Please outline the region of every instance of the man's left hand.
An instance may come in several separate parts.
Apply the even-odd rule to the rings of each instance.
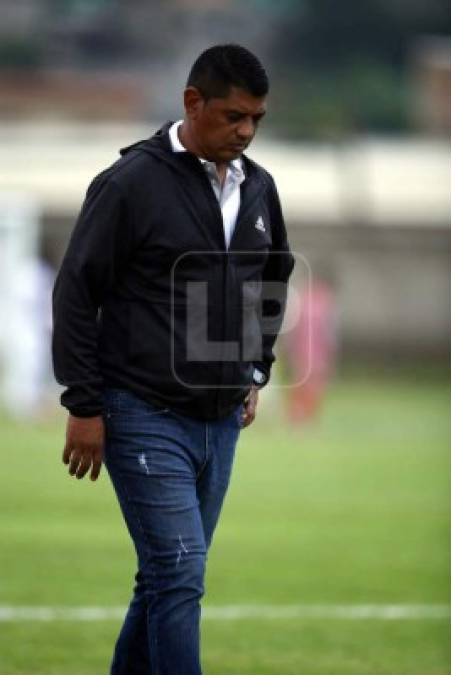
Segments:
[[[244,408],[242,416],[243,423],[242,424],[242,429],[248,426],[254,421],[256,414],[256,409],[258,401],[258,388],[253,385],[250,391],[244,401]]]

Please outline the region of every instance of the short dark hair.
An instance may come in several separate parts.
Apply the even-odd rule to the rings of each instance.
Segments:
[[[225,44],[211,47],[203,52],[197,59],[191,69],[187,82],[187,86],[192,86],[197,88],[205,100],[212,98],[224,98],[228,96],[231,87],[242,88],[256,97],[264,97],[269,91],[269,82],[265,69],[257,57],[244,47],[236,44]]]

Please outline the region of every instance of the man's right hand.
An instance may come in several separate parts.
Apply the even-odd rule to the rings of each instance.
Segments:
[[[101,469],[105,437],[105,429],[103,419],[101,415],[93,417],[81,418],[69,415],[67,423],[66,438],[66,444],[64,449],[62,458],[64,463],[69,465],[69,474],[74,475],[79,479],[83,478],[91,467],[90,479],[94,481],[98,478]]]

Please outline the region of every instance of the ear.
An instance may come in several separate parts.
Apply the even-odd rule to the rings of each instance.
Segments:
[[[201,94],[197,88],[192,86],[190,86],[185,89],[184,94],[184,105],[187,117],[193,120],[196,120],[201,112],[204,106],[205,102]]]

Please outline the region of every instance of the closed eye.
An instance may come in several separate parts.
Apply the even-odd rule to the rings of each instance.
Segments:
[[[229,122],[233,123],[238,122],[246,118],[247,116],[245,113],[231,112],[227,114],[227,118]],[[260,121],[264,117],[265,113],[264,112],[252,116],[253,123],[257,126]]]
[[[246,116],[245,115],[238,113],[228,113],[227,115],[227,119],[231,122],[237,122],[244,118]]]

